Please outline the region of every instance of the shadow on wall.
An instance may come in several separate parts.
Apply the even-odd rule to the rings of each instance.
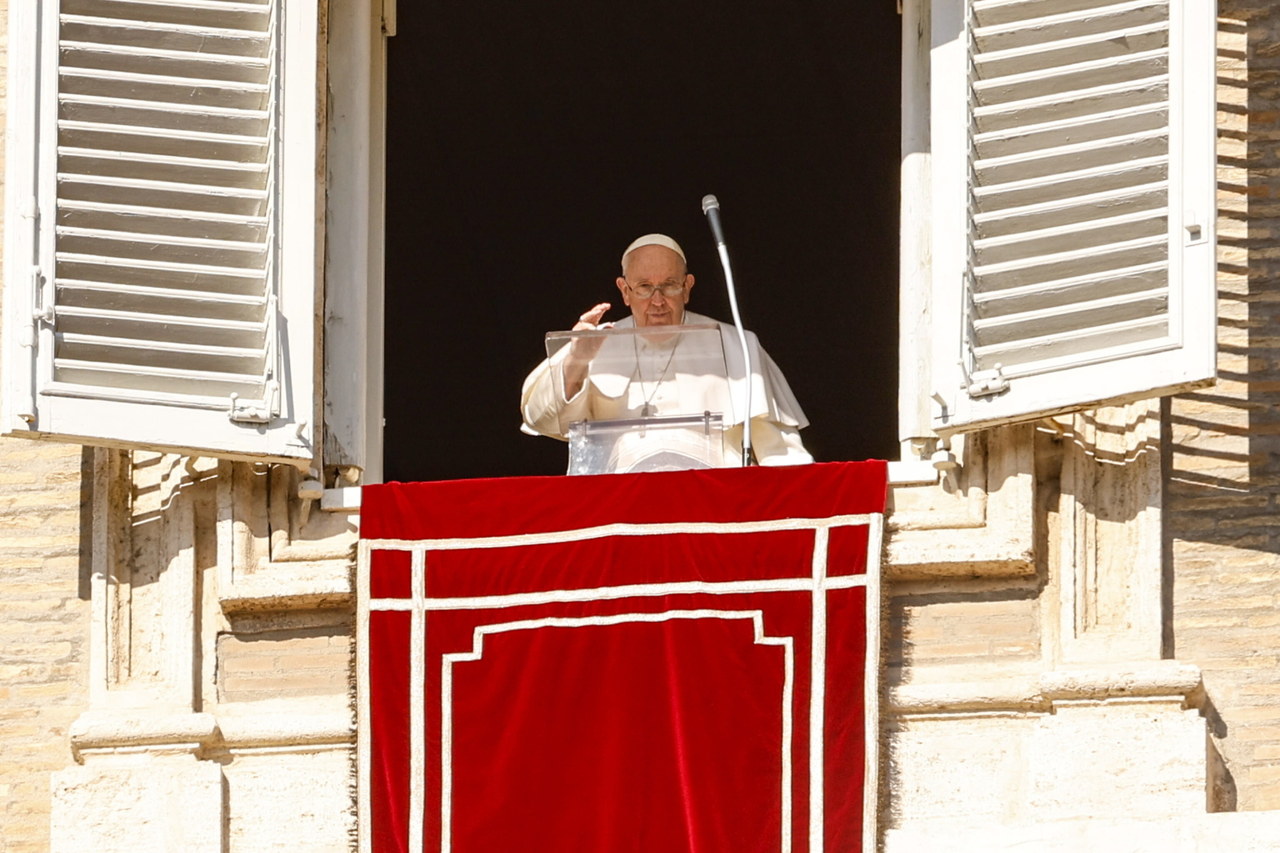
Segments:
[[[1208,702],[1205,715],[1210,727],[1208,808],[1213,811],[1280,808],[1280,787],[1271,776],[1280,725],[1280,646],[1275,639],[1280,620],[1280,395],[1280,175],[1280,54],[1274,49],[1280,34],[1280,10],[1273,5],[1224,0],[1219,5],[1218,58],[1218,385],[1203,391],[1176,396],[1166,403],[1165,457],[1166,655],[1201,666]]]
[[[1169,407],[1169,530],[1172,537],[1280,554],[1280,379],[1280,254],[1275,247],[1280,224],[1280,160],[1273,137],[1280,128],[1280,101],[1274,88],[1280,57],[1267,56],[1275,33],[1246,20],[1226,20],[1225,9],[1235,3],[1224,2],[1224,18],[1220,21],[1218,171],[1218,383],[1214,387],[1172,398]],[[1266,41],[1259,44],[1260,29],[1266,30]],[[1259,68],[1259,50],[1268,68]]]

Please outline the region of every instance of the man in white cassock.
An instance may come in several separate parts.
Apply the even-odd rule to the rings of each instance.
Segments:
[[[581,315],[572,330],[646,328],[711,324],[710,336],[728,377],[707,376],[695,337],[634,334],[607,341],[602,337],[579,339],[538,366],[523,383],[521,404],[524,432],[567,440],[569,425],[577,421],[600,421],[712,411],[723,415],[724,464],[740,465],[748,380],[751,384],[750,403],[751,446],[760,465],[802,464],[814,461],[803,445],[798,431],[809,424],[783,374],[749,331],[750,376],[742,363],[742,350],[734,327],[686,310],[695,280],[688,272],[685,254],[675,240],[663,234],[649,234],[636,239],[624,251],[616,284],[631,316],[614,323],[601,323],[611,303],[599,303]],[[592,370],[592,361],[606,359],[601,347],[627,348],[627,368],[620,371]],[[721,341],[714,341],[717,326]]]

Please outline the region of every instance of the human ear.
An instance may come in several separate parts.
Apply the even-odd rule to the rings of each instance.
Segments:
[[[689,300],[690,293],[695,283],[695,277],[691,274],[687,274],[685,278],[684,303],[687,304]]]
[[[619,276],[615,281],[620,292],[625,305],[630,306],[630,291],[627,285],[625,278]]]

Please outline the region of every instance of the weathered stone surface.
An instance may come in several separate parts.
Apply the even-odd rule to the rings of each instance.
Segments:
[[[182,851],[186,853],[223,853],[225,799],[222,771],[219,765],[186,757],[121,756],[127,766],[76,766],[53,775],[53,801],[57,818],[53,823],[49,849],[54,853],[129,853]]]
[[[49,849],[50,775],[69,764],[68,729],[87,702],[89,607],[84,579],[88,568],[81,562],[82,528],[81,448],[0,437],[0,574],[4,579],[0,601],[0,767],[0,847],[8,853],[43,853]]]
[[[255,853],[259,851],[306,851],[310,853],[346,853],[354,833],[354,816],[351,808],[350,753],[343,749],[320,752],[287,754],[265,750],[259,753],[249,750],[237,755],[225,768],[228,790],[229,822],[228,853]]]
[[[1104,851],[1108,853],[1238,853],[1267,853],[1276,849],[1276,839],[1280,837],[1280,813],[1234,813],[1230,814],[1185,814],[1174,820],[1148,820],[1140,818],[1092,818],[1068,821],[1045,820],[1013,827],[989,826],[980,829],[940,826],[890,830],[885,836],[884,853],[986,853],[1003,850],[1033,850],[1037,853],[1079,853],[1083,851]]]

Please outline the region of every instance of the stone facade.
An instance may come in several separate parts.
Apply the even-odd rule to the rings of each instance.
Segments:
[[[1215,387],[1152,404],[1055,419],[1037,427],[1033,572],[901,581],[890,586],[887,674],[889,684],[887,849],[899,850],[985,850],[1034,844],[1038,850],[1272,850],[1280,833],[1280,709],[1275,628],[1280,579],[1277,543],[1277,391],[1280,387],[1277,235],[1280,115],[1280,11],[1272,4],[1226,1],[1218,3],[1219,381]],[[1046,689],[1054,681],[1084,689],[1068,697]]]
[[[293,470],[137,451],[96,450],[87,453],[83,482],[92,484],[83,519],[68,528],[92,530],[92,544],[83,549],[86,577],[88,602],[78,600],[80,659],[44,686],[74,693],[75,701],[39,741],[51,753],[40,773],[30,775],[29,807],[42,812],[30,849],[236,851],[295,849],[335,851],[348,849],[353,826],[350,771],[353,734],[348,699],[352,626],[346,580],[355,528],[347,515],[311,509],[296,497],[299,477]]]
[[[1280,461],[1280,248],[1280,9],[1269,3],[1221,0],[1219,40],[1219,384],[1207,391],[992,431],[957,448],[963,467],[939,485],[895,488],[888,546],[882,827],[887,850],[1106,849],[1264,850],[1280,835],[1280,616]],[[353,827],[348,689],[352,627],[349,568],[356,527],[350,515],[320,508],[292,469],[0,439],[0,767],[4,851],[159,850],[347,850]]]

